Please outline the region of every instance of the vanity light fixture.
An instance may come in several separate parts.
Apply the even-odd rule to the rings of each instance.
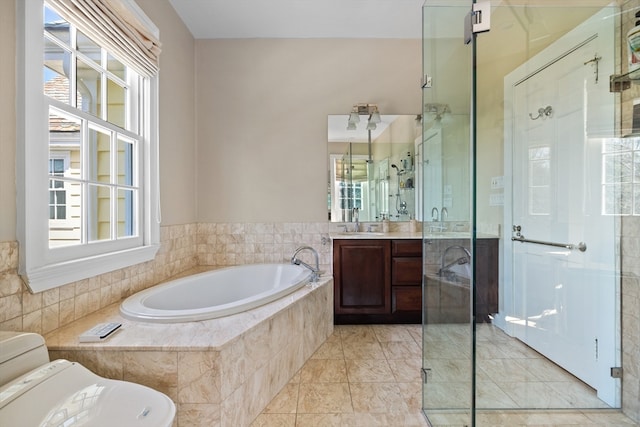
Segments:
[[[348,123],[347,130],[356,130],[356,124],[360,122],[360,115],[364,115],[368,116],[367,126],[366,129],[369,130],[375,130],[377,126],[376,125],[377,123],[381,123],[381,119],[380,114],[378,108],[376,104],[361,103],[354,105],[348,119]]]
[[[360,119],[358,111],[356,107],[354,105],[354,109],[352,111],[349,116],[348,123],[350,125],[354,125],[353,130],[355,130],[355,125],[360,122]]]
[[[452,113],[448,104],[434,103],[427,103],[424,107],[424,112],[429,114],[433,116],[436,121],[441,120],[446,113]]]

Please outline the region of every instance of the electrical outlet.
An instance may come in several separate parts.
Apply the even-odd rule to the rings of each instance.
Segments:
[[[500,189],[504,188],[504,177],[502,176],[491,177],[491,189]]]
[[[500,193],[498,194],[491,194],[490,196],[489,205],[492,206],[503,206],[504,204],[504,194]]]

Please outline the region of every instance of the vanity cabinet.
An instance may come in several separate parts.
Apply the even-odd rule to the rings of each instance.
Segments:
[[[421,239],[338,239],[333,241],[334,307],[334,320],[336,324],[359,323],[420,323],[422,296],[421,286],[422,266]]]
[[[421,240],[413,239],[401,240],[392,240],[392,313],[405,312],[408,314],[414,311],[420,317],[422,298],[422,244]]]
[[[391,287],[390,262],[391,247],[390,240],[371,240],[367,239],[359,240],[349,239],[345,240],[334,240],[333,252],[334,294],[334,315],[359,315],[386,314],[390,313],[391,307],[390,291]]]

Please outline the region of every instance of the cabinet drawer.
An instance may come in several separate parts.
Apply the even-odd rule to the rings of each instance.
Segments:
[[[392,256],[422,256],[422,241],[419,239],[403,239],[399,240],[392,240]]]
[[[422,299],[422,291],[420,286],[395,286],[392,291],[392,312],[401,311],[421,311]]]
[[[402,285],[421,285],[422,281],[422,257],[394,257],[392,260],[392,266],[391,270],[392,276],[391,282],[393,286]]]

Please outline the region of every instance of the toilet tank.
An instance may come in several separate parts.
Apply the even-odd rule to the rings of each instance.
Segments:
[[[33,333],[6,331],[0,331],[0,386],[1,386],[26,373],[50,361],[44,338],[40,335]]]

